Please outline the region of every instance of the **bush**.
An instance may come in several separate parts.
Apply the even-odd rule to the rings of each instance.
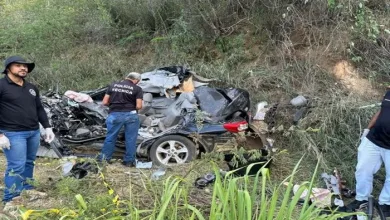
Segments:
[[[45,65],[49,65],[53,57],[61,57],[68,49],[79,45],[85,42],[92,41],[100,42],[109,37],[111,19],[108,14],[101,5],[100,1],[89,1],[85,0],[77,1],[51,1],[39,0],[29,1],[17,0],[7,3],[0,11],[0,15],[2,18],[0,22],[0,49],[2,57],[11,54],[16,53],[28,55],[28,57]]]

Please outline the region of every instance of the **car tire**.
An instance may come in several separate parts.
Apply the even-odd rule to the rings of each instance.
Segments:
[[[158,139],[153,143],[149,152],[150,157],[155,165],[160,166],[169,166],[175,164],[182,164],[190,161],[196,158],[196,147],[194,143],[189,139],[183,136],[177,135],[171,135],[167,136],[164,136]]]

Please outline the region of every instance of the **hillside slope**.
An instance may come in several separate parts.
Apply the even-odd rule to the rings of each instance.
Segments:
[[[253,103],[266,100],[270,103],[285,103],[298,94],[308,96],[314,105],[308,115],[292,129],[292,115],[295,110],[288,107],[281,107],[275,117],[275,128],[284,127],[268,135],[275,140],[275,147],[287,150],[288,154],[281,154],[283,163],[290,164],[276,168],[281,175],[288,173],[303,152],[307,153],[307,167],[311,167],[317,160],[321,160],[321,169],[326,170],[336,166],[352,181],[352,171],[356,158],[356,148],[361,130],[365,127],[377,108],[358,108],[379,101],[388,84],[388,74],[390,66],[389,23],[389,5],[387,1],[311,0],[280,0],[201,1],[177,0],[159,0],[141,1],[133,0],[91,1],[87,0],[71,1],[50,0],[12,1],[0,0],[0,59],[15,53],[26,56],[37,63],[36,71],[29,78],[43,90],[50,89],[79,91],[104,86],[131,71],[143,72],[164,65],[186,65],[202,76],[221,79],[217,86],[234,86],[249,89]]]

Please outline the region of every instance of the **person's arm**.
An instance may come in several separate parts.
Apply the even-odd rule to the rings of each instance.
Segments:
[[[369,123],[366,129],[364,129],[360,138],[362,140],[367,136],[370,131],[370,129],[374,126],[381,111],[379,110],[372,118]]]
[[[110,96],[112,92],[112,90],[113,84],[112,84],[107,88],[106,93],[102,101],[102,105],[107,106],[109,106],[110,102]]]
[[[2,89],[1,91],[2,85],[0,88],[0,96],[1,98],[2,93]],[[1,131],[0,134],[0,138],[4,136],[4,135]],[[1,115],[1,111],[0,113],[0,117],[3,117]],[[0,100],[1,100],[2,99],[0,99]]]
[[[39,93],[38,89],[36,89],[36,103],[38,118],[38,120],[42,125],[45,129],[51,127],[46,113],[42,104]]]
[[[45,129],[45,140],[47,143],[51,143],[55,138],[55,133],[54,135],[53,130],[49,122],[48,117],[41,102],[41,101],[38,89],[36,89],[36,104],[37,108],[38,120],[42,125]]]
[[[137,88],[139,89],[136,96],[136,110],[138,110],[142,109],[142,108],[143,92],[141,88],[139,87]]]
[[[138,110],[142,109],[142,99],[136,99],[136,110]]]
[[[8,138],[2,133],[0,133],[0,147],[4,149],[10,150],[10,143]],[[2,91],[2,89],[1,91],[2,86],[0,86],[0,98],[1,100]],[[1,111],[0,113],[0,117],[2,117],[1,115]]]
[[[367,127],[369,129],[370,129],[374,126],[379,115],[381,111],[379,110],[372,118],[369,123]]]
[[[110,95],[106,94],[105,95],[102,101],[102,104],[106,106],[109,106],[109,101]]]

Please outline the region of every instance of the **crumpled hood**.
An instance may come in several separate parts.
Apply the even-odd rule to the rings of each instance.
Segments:
[[[183,84],[188,83],[188,81],[194,85],[192,86],[187,86],[187,88],[191,88],[191,87],[195,88],[201,86],[208,85],[209,82],[214,81],[214,79],[209,79],[199,76],[194,72],[190,71],[190,70],[183,67],[177,66],[173,66],[167,67],[160,68],[149,72],[141,73],[141,80],[138,85],[142,88],[144,92],[157,93],[164,95],[168,93],[168,90],[176,89],[182,89]],[[184,91],[186,92],[192,92],[191,89],[186,89],[191,91]]]

